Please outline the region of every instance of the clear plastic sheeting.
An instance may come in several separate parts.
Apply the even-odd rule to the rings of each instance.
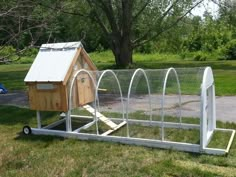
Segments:
[[[174,123],[180,127],[184,123],[189,123],[188,118],[200,118],[200,103],[201,81],[203,76],[204,68],[180,68],[178,69],[170,68],[168,69],[154,69],[118,70],[92,71],[81,70],[76,73],[72,82],[70,99],[71,109],[71,115],[81,113],[80,117],[90,117],[89,125],[77,130],[78,132],[98,134],[99,135],[106,135],[154,139],[165,140],[165,122]],[[78,107],[82,107],[80,112]],[[194,121],[199,124],[199,120]],[[124,124],[119,127],[122,123]]]

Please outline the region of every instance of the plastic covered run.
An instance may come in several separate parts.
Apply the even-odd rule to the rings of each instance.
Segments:
[[[165,127],[165,122],[174,123],[178,124],[179,128],[181,128],[182,124],[193,123],[200,124],[200,117],[201,97],[200,99],[201,85],[204,68],[177,68],[179,69],[170,68],[168,69],[158,69],[148,70],[138,69],[133,72],[130,78],[129,86],[128,90],[126,112],[128,120],[128,136],[132,137],[152,139],[171,140],[171,132],[177,133],[179,131],[174,131]],[[190,121],[190,118],[197,118]],[[181,135],[183,132],[179,132]]]
[[[122,136],[140,138],[168,140],[168,128],[165,127],[165,122],[169,122],[178,124],[180,128],[182,124],[189,122],[188,118],[198,118],[194,122],[200,125],[200,99],[201,85],[204,68],[170,68],[166,69],[150,69],[146,70],[142,69],[130,70],[117,70],[91,71],[81,70],[74,74],[74,78],[71,82],[70,102],[71,110],[71,115],[78,114],[91,120],[86,122],[90,126],[86,126],[77,132],[88,133],[103,135],[103,134],[117,136]],[[115,125],[118,125],[125,121],[126,123],[116,131],[111,131],[115,129]],[[70,125],[71,120],[68,121]]]
[[[216,128],[214,79],[211,68],[183,68],[151,69],[121,70],[89,71],[82,69],[78,71],[74,71],[73,76],[70,80],[69,93],[68,97],[69,111],[58,121],[54,122],[56,117],[44,112],[37,112],[38,128],[31,131],[36,134],[47,134],[84,139],[111,141],[128,144],[145,145],[143,146],[166,148],[194,152],[203,152],[211,154],[223,154],[228,153],[235,134],[235,130],[229,129]],[[209,148],[208,145],[215,131],[227,132],[231,132],[230,138],[226,149]],[[61,124],[67,132],[61,131]],[[46,123],[50,123],[45,127],[40,127]]]

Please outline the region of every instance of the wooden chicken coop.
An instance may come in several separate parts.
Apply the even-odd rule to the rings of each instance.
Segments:
[[[93,70],[97,70],[96,66],[93,63],[80,42],[71,42],[67,43],[63,43],[43,44],[40,49],[38,54],[35,59],[30,69],[25,78],[25,82],[28,87],[29,102],[31,110],[44,111],[61,111],[65,112],[69,110],[68,99],[69,93],[70,83],[75,72],[80,69]],[[82,106],[93,101],[94,101],[94,87],[92,83],[87,74],[81,74],[77,79],[76,86],[74,90],[73,107],[78,106]]]

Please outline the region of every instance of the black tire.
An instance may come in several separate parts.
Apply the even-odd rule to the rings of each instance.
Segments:
[[[30,133],[32,132],[30,127],[28,126],[24,126],[22,130],[23,134],[28,135],[32,134]]]

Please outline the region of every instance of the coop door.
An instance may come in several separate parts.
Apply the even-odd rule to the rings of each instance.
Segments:
[[[88,74],[84,73],[83,74],[79,74],[79,76],[77,76],[77,82],[78,94],[79,104],[80,106],[90,103],[94,101],[94,88],[93,83],[91,79]]]
[[[211,139],[212,136],[216,127],[215,107],[215,95],[214,86],[212,83],[212,85],[205,89],[203,94],[202,101],[202,111],[201,130],[201,134],[202,148],[206,148]]]

